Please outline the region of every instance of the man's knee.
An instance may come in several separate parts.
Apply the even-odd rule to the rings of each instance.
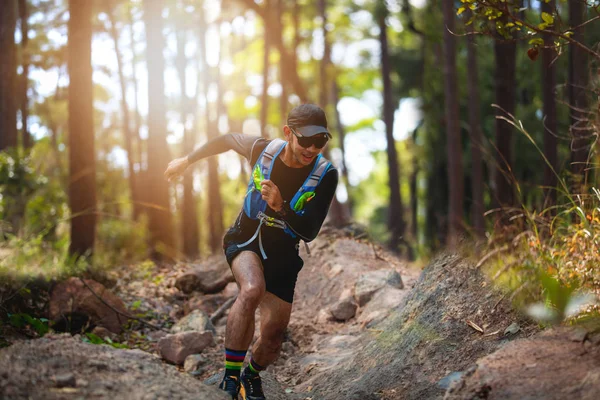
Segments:
[[[261,301],[265,293],[265,284],[255,283],[257,284],[246,284],[241,286],[239,295],[238,296],[243,303],[248,306],[253,308],[257,308]]]

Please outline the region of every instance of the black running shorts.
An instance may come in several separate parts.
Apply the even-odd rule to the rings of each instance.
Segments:
[[[266,291],[289,303],[293,303],[294,292],[298,274],[303,266],[303,261],[299,256],[297,247],[283,246],[270,246],[263,240],[263,244],[267,259],[263,259],[259,247],[258,238],[249,244],[241,248],[237,245],[244,242],[236,239],[236,228],[232,228],[227,233],[224,238],[223,246],[226,258],[230,268],[235,257],[243,251],[251,251],[255,253],[262,262],[266,287]]]

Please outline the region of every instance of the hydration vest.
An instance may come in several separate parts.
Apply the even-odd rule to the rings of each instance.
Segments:
[[[288,143],[280,139],[273,139],[266,147],[259,156],[255,164],[249,181],[248,188],[243,207],[245,213],[249,218],[260,221],[257,229],[254,235],[246,242],[238,245],[238,247],[244,247],[252,242],[258,237],[259,239],[259,248],[264,259],[267,258],[262,245],[261,232],[262,225],[281,229],[287,234],[295,238],[298,236],[290,229],[285,221],[267,216],[265,212],[268,205],[266,201],[262,199],[261,191],[262,187],[261,182],[270,178],[276,159]],[[311,172],[290,202],[290,207],[297,215],[305,215],[305,206],[315,195],[314,191],[321,181],[324,175],[331,166],[331,163],[320,154],[319,154]]]

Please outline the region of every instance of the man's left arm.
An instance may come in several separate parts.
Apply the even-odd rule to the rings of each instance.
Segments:
[[[315,195],[312,200],[308,201],[305,206],[303,215],[299,215],[291,209],[291,205],[286,203],[276,202],[278,203],[270,207],[279,214],[281,219],[285,221],[290,229],[305,242],[309,242],[315,239],[326,217],[337,188],[338,180],[338,171],[334,168],[332,168],[325,173],[320,183],[315,190]]]

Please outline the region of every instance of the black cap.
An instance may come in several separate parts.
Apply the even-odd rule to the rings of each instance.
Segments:
[[[303,136],[307,137],[311,137],[315,135],[325,133],[330,139],[332,136],[327,128],[327,119],[324,110],[320,107],[314,104],[304,104],[297,106],[290,111],[287,121],[287,125],[294,129]]]

